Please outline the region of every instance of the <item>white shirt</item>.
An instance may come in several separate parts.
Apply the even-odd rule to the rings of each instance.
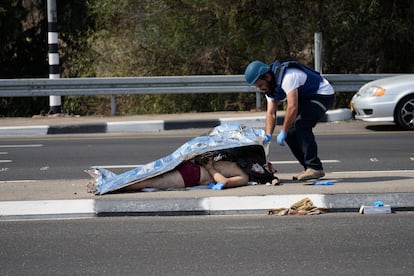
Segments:
[[[306,73],[299,69],[293,68],[288,68],[283,78],[281,87],[286,93],[286,95],[295,89],[299,88],[301,86],[306,82],[307,78],[307,77]],[[316,94],[325,95],[333,95],[334,93],[333,87],[330,84],[324,77],[323,80],[320,84],[320,86]],[[266,95],[267,102],[268,101],[274,101],[274,99]]]

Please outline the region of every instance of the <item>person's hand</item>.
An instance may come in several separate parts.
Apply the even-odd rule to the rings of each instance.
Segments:
[[[277,137],[277,143],[281,146],[285,146],[284,142],[287,136],[287,132],[283,131],[280,131],[279,135]]]
[[[222,190],[224,188],[224,184],[222,182],[218,182],[216,183],[212,183],[208,185],[208,189],[218,190]]]
[[[267,133],[266,132],[265,139],[263,142],[263,145],[265,145],[269,143],[272,139],[272,135]]]

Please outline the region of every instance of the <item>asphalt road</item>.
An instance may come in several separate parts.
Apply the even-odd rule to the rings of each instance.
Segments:
[[[122,172],[170,154],[186,141],[196,136],[202,135],[207,130],[187,130],[189,131],[155,133],[134,135],[129,134],[109,135],[61,135],[42,137],[26,137],[0,138],[0,180],[6,181],[21,180],[77,179],[84,179],[88,177],[83,171],[92,166],[101,166],[106,167],[115,172]],[[393,130],[369,129],[354,131],[350,127],[349,131],[328,131],[317,133],[320,157],[323,160],[326,172],[378,170],[414,170],[414,151],[413,142],[414,132]],[[279,172],[288,173],[295,173],[301,170],[287,147],[280,147],[273,141],[270,152],[270,159],[275,165]]]
[[[7,275],[269,275],[412,275],[414,268],[414,238],[412,232],[414,225],[414,212],[405,212],[386,215],[332,214],[296,217],[254,216],[150,217],[126,217],[87,219],[80,220],[16,221],[0,222],[0,275]]]

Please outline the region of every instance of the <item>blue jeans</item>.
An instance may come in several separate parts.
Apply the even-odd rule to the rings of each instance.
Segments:
[[[317,170],[323,170],[322,164],[318,156],[318,147],[312,130],[316,125],[324,116],[327,110],[332,107],[335,97],[334,95],[316,95],[303,99],[299,99],[299,103],[298,114],[294,124],[287,134],[286,142],[294,156],[305,169],[309,168]]]

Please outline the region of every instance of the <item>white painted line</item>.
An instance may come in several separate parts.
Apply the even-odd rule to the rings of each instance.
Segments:
[[[33,201],[6,201],[0,202],[0,216],[8,216],[31,215],[48,215],[71,214],[80,214],[95,213],[94,200],[92,199],[85,199],[81,200],[55,200]]]
[[[386,170],[382,171],[350,171],[336,172],[332,172],[330,173],[337,174],[374,174],[391,173],[414,173],[414,170]]]
[[[12,162],[12,160],[0,160],[0,163],[8,163]]]
[[[265,117],[244,117],[239,119],[231,118],[220,118],[219,120],[221,124],[225,124],[230,122],[230,123],[246,125],[250,127],[263,127],[263,126],[265,123]]]
[[[8,152],[0,152],[0,155],[4,155],[8,154]]]
[[[20,148],[37,147],[42,147],[45,145],[41,144],[24,144],[20,145],[0,145],[0,148]]]
[[[240,117],[240,121],[245,120],[254,120],[261,121],[265,120],[265,116],[248,116],[244,117]],[[236,121],[239,119],[237,118],[219,118],[220,121],[226,122],[233,121],[231,122]]]
[[[142,165],[95,165],[90,167],[95,168],[104,168],[108,169],[125,168],[132,168],[141,167],[145,165],[140,164]],[[298,164],[298,161],[269,161],[273,164]],[[322,160],[323,163],[339,163],[342,161],[338,160]]]
[[[164,121],[160,120],[155,120],[151,121],[142,121],[120,122],[108,122],[107,125],[107,132],[127,132],[155,130],[163,130],[164,128]]]
[[[273,164],[279,164],[277,165],[284,164],[299,164],[299,162],[297,161],[269,161]]]
[[[0,181],[0,183],[4,183],[2,184],[7,183],[34,183],[38,181],[34,180],[3,180],[5,181]]]
[[[144,165],[93,165],[95,166],[91,166],[91,168],[104,168],[108,169],[125,168],[132,168],[141,167]]]
[[[297,161],[269,161],[273,164],[299,164],[299,162]],[[339,163],[342,161],[338,160],[321,160],[322,163]]]

